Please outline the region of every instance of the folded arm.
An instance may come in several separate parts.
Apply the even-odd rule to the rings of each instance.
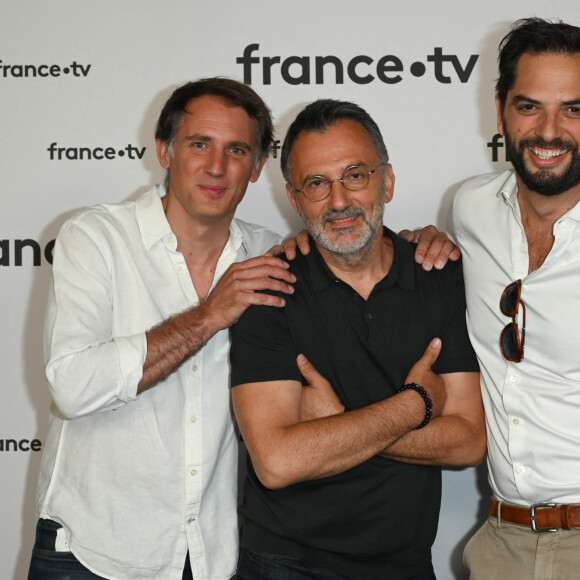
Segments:
[[[304,420],[303,387],[299,381],[271,381],[238,385],[233,390],[233,404],[240,429],[249,451],[257,476],[266,487],[276,489],[303,481],[335,475],[362,463],[394,444],[399,438],[413,430],[424,420],[426,410],[424,400],[413,391],[405,391],[371,405],[344,413],[338,408],[336,414],[321,413],[318,419]],[[433,402],[433,417],[438,417],[444,407],[446,394],[444,383],[432,372],[432,377],[423,383]],[[437,357],[441,347],[440,340],[431,343],[410,374],[411,379],[427,372]],[[304,373],[304,359],[299,359],[300,368]]]
[[[381,456],[404,462],[428,465],[449,466],[470,466],[477,465],[484,459],[486,448],[486,437],[484,415],[479,382],[479,373],[452,373],[441,375],[445,383],[447,399],[441,416],[434,419],[423,429],[408,433],[382,451]]]
[[[300,405],[302,386],[298,381],[273,381],[264,383],[251,383],[237,386],[233,390],[233,402],[237,420],[258,477],[265,486],[274,489],[282,488],[298,482],[335,475],[353,467],[372,457],[418,425],[425,415],[425,406],[421,398],[408,391],[361,409],[308,421],[300,422]]]
[[[466,466],[477,465],[483,460],[486,450],[486,437],[484,415],[479,380],[479,373],[472,372],[440,374],[445,386],[446,400],[441,415],[431,420],[428,425],[419,430],[412,430],[399,438],[379,453],[383,457],[403,462],[427,465],[448,466]],[[309,385],[303,388],[301,402],[301,418],[304,420],[343,413],[344,409],[329,382],[302,356],[298,362],[301,371]],[[406,381],[427,384],[437,376],[427,367],[421,368],[419,363],[414,366]],[[421,400],[415,392],[416,399]]]

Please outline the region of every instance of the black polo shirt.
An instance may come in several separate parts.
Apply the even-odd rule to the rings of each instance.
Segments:
[[[311,239],[311,254],[293,259],[290,270],[297,276],[294,295],[284,295],[286,308],[251,306],[232,329],[232,386],[246,383],[285,380],[303,380],[296,364],[297,353],[304,353],[318,370],[330,381],[347,410],[359,408],[389,397],[402,385],[411,367],[420,357],[432,338],[440,337],[443,343],[442,350],[433,368],[438,373],[479,371],[468,337],[465,322],[465,301],[461,263],[450,263],[441,271],[426,272],[414,262],[414,247],[386,228],[383,233],[394,241],[394,257],[390,272],[375,287],[366,301],[347,284],[338,279],[327,266]],[[241,513],[243,517],[241,543],[245,548],[301,559],[351,578],[408,578],[428,567],[431,557],[430,549],[436,535],[441,493],[440,468],[414,465],[374,457],[356,467],[335,476],[296,484],[280,490],[268,490],[258,480],[250,463]]]

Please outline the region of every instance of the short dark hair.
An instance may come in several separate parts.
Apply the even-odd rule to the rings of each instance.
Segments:
[[[287,131],[281,151],[281,170],[287,182],[291,184],[290,171],[290,156],[293,145],[300,133],[305,132],[323,132],[340,120],[349,119],[359,123],[371,136],[383,163],[388,163],[388,153],[382,136],[379,127],[366,111],[356,104],[351,102],[328,99],[320,99],[308,105],[300,112]]]
[[[257,135],[257,160],[268,156],[271,149],[274,133],[273,123],[270,110],[258,94],[250,87],[237,81],[222,77],[211,77],[188,83],[176,89],[164,105],[156,125],[155,139],[166,143],[171,154],[176,135],[179,130],[189,102],[193,99],[208,95],[214,96],[233,106],[242,107],[250,117],[256,121]]]
[[[536,17],[517,20],[513,25],[510,31],[502,40],[499,45],[498,63],[499,67],[499,77],[496,84],[496,91],[503,111],[509,90],[514,86],[517,73],[517,68],[520,58],[524,53],[539,54],[573,54],[580,53],[580,28],[564,23],[560,20],[556,21],[551,21]]]

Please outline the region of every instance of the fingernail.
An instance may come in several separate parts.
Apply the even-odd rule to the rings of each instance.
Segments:
[[[434,348],[440,348],[441,346],[441,339],[439,338],[434,338],[431,342],[431,346]]]
[[[435,264],[435,268],[439,270],[443,268],[444,265],[442,260],[437,260]]]

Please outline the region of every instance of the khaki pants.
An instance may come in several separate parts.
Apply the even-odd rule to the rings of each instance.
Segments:
[[[487,520],[469,541],[464,550],[463,559],[464,565],[469,574],[469,580],[578,580],[580,576],[580,530],[575,530],[537,533],[527,527],[499,521],[490,515]]]

